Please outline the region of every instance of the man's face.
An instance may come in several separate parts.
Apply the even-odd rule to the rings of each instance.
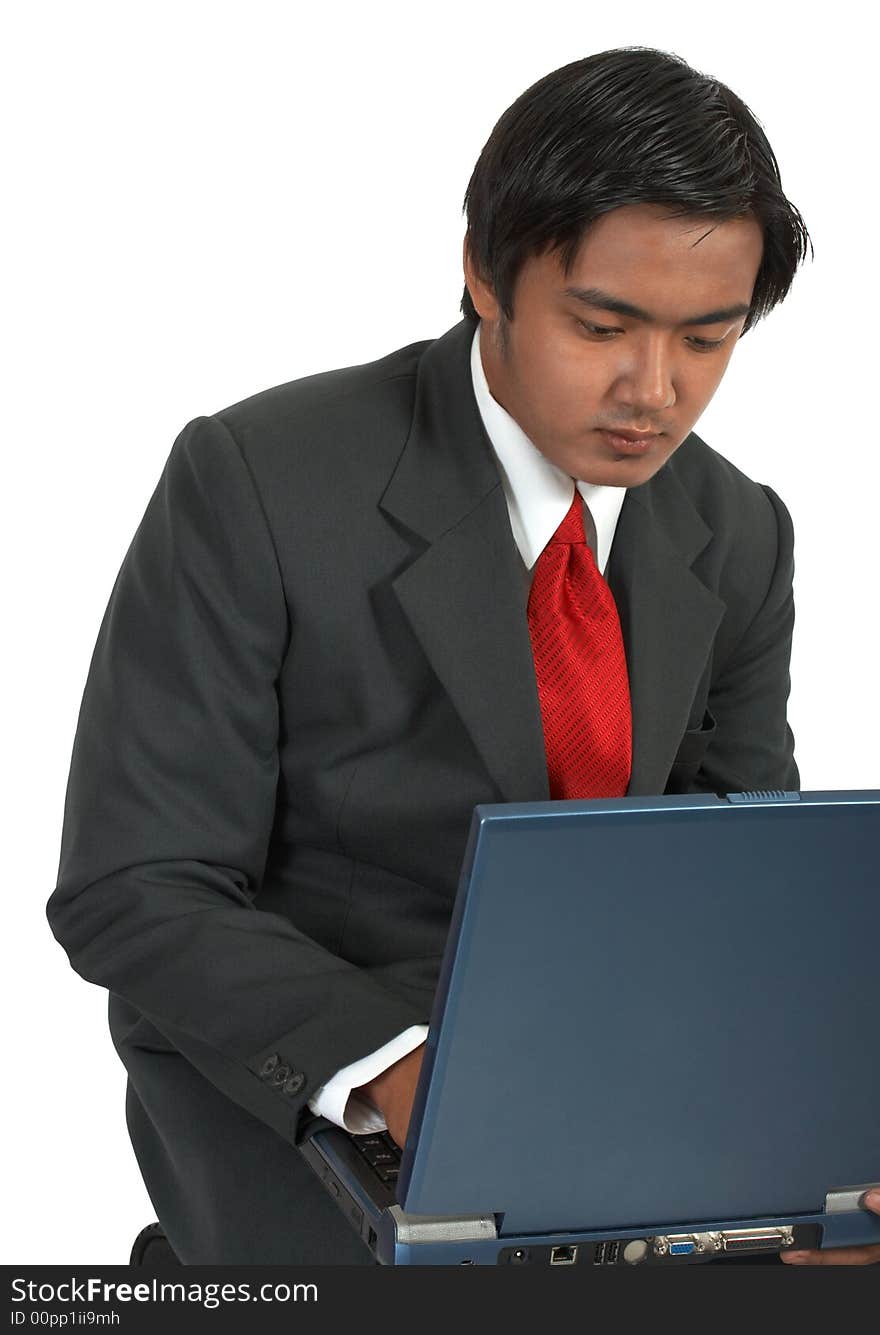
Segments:
[[[673,219],[661,204],[623,206],[598,218],[582,244],[570,275],[563,275],[556,253],[527,259],[516,282],[511,322],[505,319],[491,289],[476,276],[465,248],[465,278],[481,323],[481,357],[490,392],[520,426],[538,450],[570,476],[592,483],[630,487],[647,482],[685,439],[711,399],[725,371],[745,321],[763,251],[761,224],[751,217],[725,222]],[[572,288],[597,289],[648,314],[650,321],[614,313],[565,291]],[[659,432],[640,455],[621,453],[601,428]],[[743,313],[710,323],[694,318],[740,305]]]

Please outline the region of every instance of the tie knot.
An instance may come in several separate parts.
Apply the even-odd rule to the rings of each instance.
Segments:
[[[575,487],[573,499],[568,511],[550,540],[551,543],[572,544],[586,544],[586,539],[583,521],[582,500],[577,487]]]

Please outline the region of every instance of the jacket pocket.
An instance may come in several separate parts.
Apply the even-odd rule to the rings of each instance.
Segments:
[[[707,708],[701,726],[688,730],[684,733],[670,770],[677,775],[684,768],[695,773],[716,730],[716,720]]]
[[[141,1017],[122,1039],[120,1045],[135,1048],[142,1051],[162,1053],[178,1053],[178,1049],[158,1030],[152,1022],[145,1017]]]

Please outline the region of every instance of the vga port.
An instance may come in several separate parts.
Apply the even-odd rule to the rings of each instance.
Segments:
[[[656,1255],[665,1256],[686,1256],[714,1250],[716,1245],[710,1234],[678,1234],[674,1235],[661,1235],[653,1238],[653,1248]]]

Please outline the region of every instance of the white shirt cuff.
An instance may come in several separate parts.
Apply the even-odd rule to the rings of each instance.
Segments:
[[[373,1104],[361,1096],[352,1094],[352,1090],[370,1081],[425,1041],[428,1031],[428,1025],[413,1025],[377,1050],[343,1068],[317,1089],[308,1101],[309,1108],[317,1115],[324,1117],[353,1134],[364,1134],[387,1129],[382,1115]]]

